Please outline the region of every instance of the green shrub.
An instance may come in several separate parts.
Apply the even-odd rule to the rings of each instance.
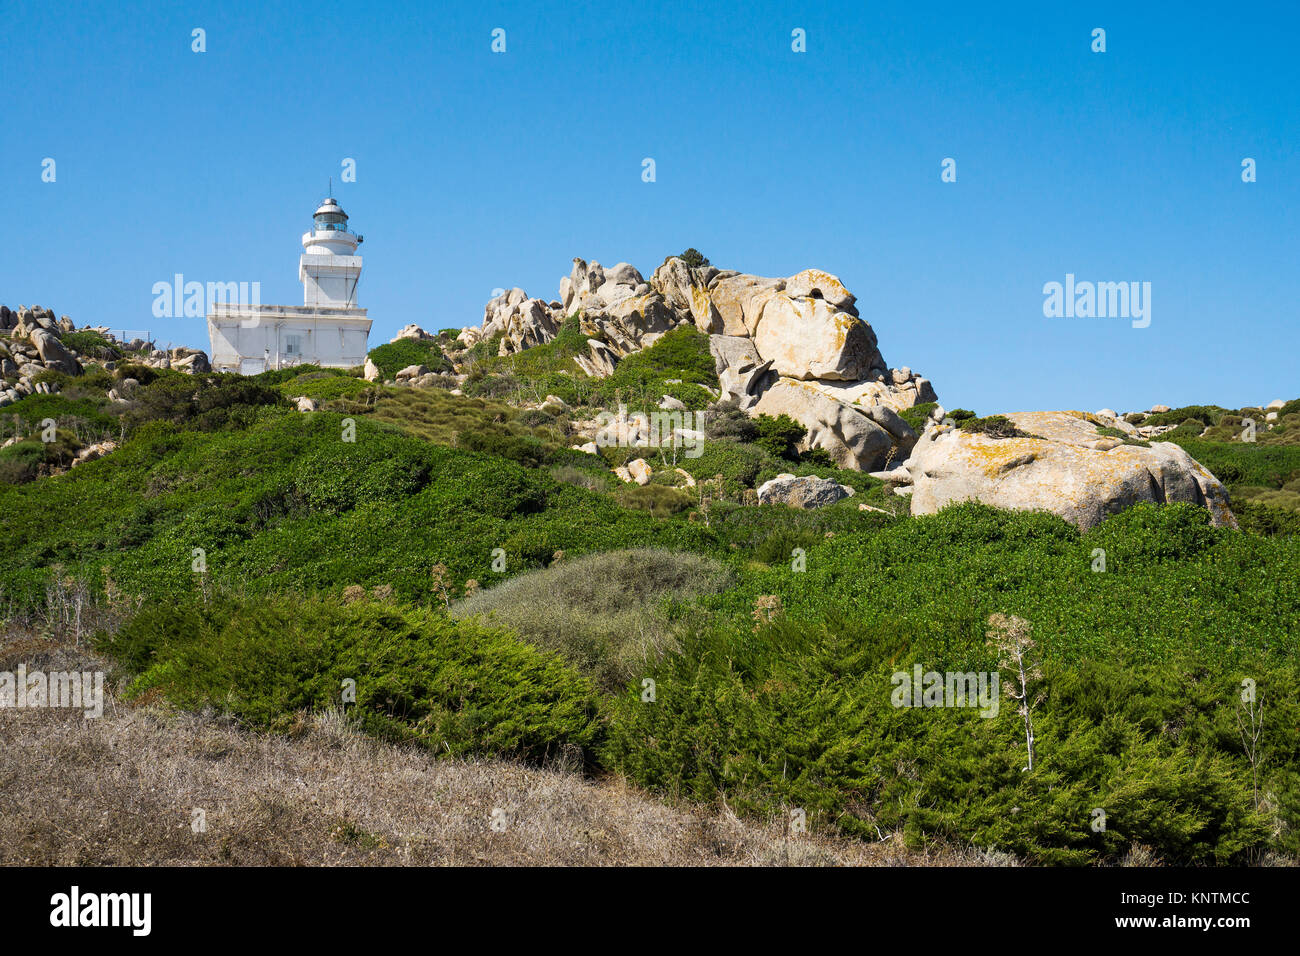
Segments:
[[[914,846],[935,837],[1003,848],[1043,863],[1079,863],[1118,858],[1134,842],[1148,845],[1167,863],[1223,863],[1246,859],[1268,841],[1268,818],[1252,809],[1249,767],[1223,734],[1234,689],[1229,678],[1208,679],[1170,663],[1138,670],[1086,664],[1050,668],[1038,685],[1046,696],[1035,712],[1035,768],[1026,773],[1022,721],[1005,697],[994,716],[972,709],[895,707],[896,672],[911,680],[913,662],[926,669],[976,671],[997,667],[991,657],[917,656],[902,635],[841,621],[819,627],[781,618],[753,634],[705,627],[682,635],[682,648],[653,672],[657,700],[652,708],[630,693],[619,698],[603,759],[645,787],[707,801],[722,797],[739,810],[768,813],[789,805],[804,808],[810,825],[872,838],[899,829]],[[1092,832],[1092,807],[1107,809],[1107,831]],[[1184,732],[1175,738],[1164,730],[1172,714],[1179,713]]]
[[[801,464],[822,468],[832,468],[836,467],[835,461],[827,450],[817,445],[798,453],[798,459]]]
[[[708,336],[689,324],[683,324],[663,334],[650,347],[627,356],[619,361],[612,375],[598,382],[588,403],[612,406],[621,400],[632,410],[644,410],[656,408],[663,395],[669,394],[680,399],[692,410],[704,409],[712,400],[712,396],[698,386],[719,387]],[[680,380],[680,384],[671,384],[668,380]]]
[[[347,604],[332,600],[287,595],[257,600],[225,598],[206,603],[149,605],[113,635],[100,634],[97,645],[138,674],[128,690],[128,698],[156,689],[183,708],[214,706],[259,729],[286,730],[297,712],[340,706],[344,681],[355,681],[355,709],[350,712],[363,728],[390,739],[411,741],[448,756],[491,755],[539,761],[571,749],[586,753],[599,739],[598,707],[588,683],[554,657],[491,628],[386,603],[363,601]]]
[[[617,691],[638,680],[674,645],[671,634],[674,620],[686,612],[686,606],[700,595],[717,593],[732,583],[732,573],[725,566],[702,556],[659,549],[628,549],[563,560],[478,593],[453,606],[452,613],[456,618],[479,617],[483,623],[507,627],[532,644],[557,651],[604,690]]]
[[[649,512],[657,517],[663,518],[678,514],[691,508],[697,503],[693,495],[669,486],[654,484],[639,485],[631,484],[619,488],[618,499],[624,507]]]
[[[955,419],[958,428],[966,432],[980,434],[993,438],[1033,437],[1018,428],[1011,420],[1001,415],[994,415],[981,418],[973,417],[966,417],[959,420]]]
[[[1190,422],[1199,424],[1198,433],[1205,428],[1217,424],[1220,416],[1230,410],[1217,406],[1208,406],[1201,405],[1176,408],[1166,412],[1154,413],[1146,416],[1143,422],[1144,426],[1186,425]]]
[[[211,580],[259,593],[282,589],[306,591],[387,584],[404,600],[428,600],[430,566],[443,562],[458,582],[489,575],[495,547],[507,550],[508,574],[535,567],[559,549],[574,554],[636,544],[717,550],[717,541],[702,527],[620,507],[614,497],[554,482],[549,475],[501,458],[431,443],[357,416],[355,443],[341,441],[343,415],[322,411],[309,416],[281,408],[260,408],[249,427],[205,432],[156,421],[140,427],[117,452],[48,481],[0,489],[0,590],[9,606],[41,606],[53,563],[95,585],[106,566],[125,593],[163,600],[192,593],[199,585],[190,569],[193,548],[205,548]],[[569,450],[554,466],[591,467],[591,456]],[[38,513],[57,516],[57,521],[33,521],[24,516]],[[439,403],[456,397],[431,392]]]
[[[1277,507],[1263,502],[1251,500],[1233,501],[1232,510],[1238,521],[1241,530],[1267,536],[1300,536],[1300,509]]]
[[[434,341],[411,339],[400,339],[394,342],[378,346],[370,351],[369,358],[373,364],[379,368],[383,379],[393,379],[399,371],[412,365],[423,365],[434,371],[446,369],[449,365],[438,345]]]
[[[573,465],[563,465],[552,469],[552,476],[556,481],[593,491],[602,492],[607,490],[610,485],[610,476],[601,468],[585,468]]]
[[[776,457],[795,460],[799,457],[796,445],[802,441],[808,429],[784,413],[775,417],[764,415],[757,416],[758,436],[753,443]]]
[[[1300,479],[1300,446],[1201,439],[1202,419],[1172,438],[1229,483],[1243,532],[1211,527],[1203,508],[1143,505],[1120,512],[1085,534],[1056,516],[963,503],[920,518],[857,511],[858,502],[906,507],[885,485],[819,461],[781,459],[742,438],[739,416],[679,466],[706,484],[687,494],[666,460],[644,488],[612,482],[606,468],[646,449],[571,450],[565,424],[494,402],[423,389],[385,389],[363,402],[340,396],[335,410],[300,416],[284,403],[285,389],[358,380],[342,371],[294,369],[254,379],[126,368],[112,378],[139,377],[129,407],[94,396],[104,374],[57,379],[63,391],[17,408],[32,417],[58,408],[65,452],[75,448],[74,408],[130,432],[117,452],[62,474],[0,489],[0,594],[9,613],[42,616],[52,575],[70,573],[99,594],[106,576],[148,608],[105,646],[137,675],[132,694],[157,689],[184,707],[214,704],[259,727],[285,728],[299,709],[335,705],[344,678],[358,681],[354,720],[369,731],[457,753],[541,758],[578,749],[640,785],[768,816],[800,805],[814,825],[878,840],[877,832],[1002,848],[1044,863],[1114,862],[1136,841],[1171,863],[1233,863],[1300,848],[1300,719],[1294,634],[1300,629],[1300,541],[1289,502]],[[998,716],[892,707],[890,675],[913,666],[975,672],[995,666],[985,633],[995,611],[1030,620],[1044,670],[1034,771],[1025,771],[1023,728],[1008,697]],[[777,471],[822,475],[855,487],[854,499],[813,511],[740,504],[748,490]],[[479,597],[517,616],[514,633],[439,615],[444,589],[430,578],[433,566],[454,595],[471,579],[502,583]],[[1235,719],[1242,678],[1256,679],[1267,705],[1258,803]],[[0,452],[0,477],[38,474],[50,449],[20,442]],[[675,374],[666,365],[637,372],[623,393],[656,402]],[[325,597],[352,585],[392,589],[393,599],[344,605]],[[544,385],[545,354],[516,366],[522,396]],[[652,547],[665,563],[620,564],[606,552]],[[653,708],[638,697],[644,676],[658,683]],[[1093,806],[1107,808],[1107,832],[1089,828]],[[341,440],[343,413],[356,418],[356,443]],[[191,571],[195,547],[206,552],[206,578]],[[1094,571],[1096,548],[1106,551],[1106,573]],[[618,400],[595,382],[584,395]],[[1212,428],[1238,430],[1224,412]]]
[[[465,394],[477,398],[494,400],[518,398],[524,384],[512,374],[471,374],[462,388]]]
[[[732,400],[715,405],[708,418],[705,435],[712,440],[727,439],[742,442],[753,442],[759,435],[759,424],[746,412],[741,409],[736,401]]]
[[[119,429],[118,419],[109,411],[107,400],[103,398],[73,397],[60,393],[32,393],[5,407],[2,415],[11,421],[16,417],[22,424],[22,430],[25,435],[32,430],[42,428],[45,419],[54,419],[58,427],[83,432],[82,437],[88,442],[98,437],[115,434]]]
[[[822,542],[824,535],[810,528],[779,528],[768,535],[752,551],[753,560],[766,564],[779,564],[791,562],[796,548],[806,551]]]
[[[84,356],[106,360],[112,360],[120,357],[122,353],[121,349],[113,344],[103,334],[87,329],[62,334],[61,339],[63,344]]]
[[[939,405],[936,401],[917,405],[899,412],[900,416],[918,435],[922,432],[931,413]]]
[[[551,455],[543,441],[538,438],[528,435],[482,433],[473,431],[465,431],[458,436],[456,442],[459,447],[487,455],[491,455],[517,462],[529,468],[536,468],[550,461]]]
[[[341,369],[315,369],[284,380],[278,386],[278,390],[287,398],[307,397],[321,403],[326,403],[346,398],[356,398],[369,391],[373,387],[361,377],[352,375]]]
[[[1211,526],[1209,510],[1201,506],[1185,503],[1161,505],[1148,502],[1142,502],[1109,517],[1087,535],[1089,543],[1106,551],[1107,570],[1125,569],[1128,562],[1153,562],[1191,558],[1208,550],[1219,541],[1223,533]]]
[[[278,390],[255,379],[233,374],[213,373],[201,375],[190,375],[172,370],[162,370],[160,374],[135,389],[125,416],[129,428],[136,428],[150,421],[163,421],[203,431],[213,431],[228,427],[247,427],[254,418],[254,410],[264,406],[288,408],[288,402]]]
[[[1237,442],[1228,443],[1200,440],[1200,428],[1195,428],[1195,435],[1179,430],[1158,436],[1158,441],[1171,441],[1179,445],[1220,480],[1231,488],[1240,485],[1274,488],[1281,488],[1286,481],[1300,475],[1300,446]]]
[[[81,444],[68,432],[56,431],[56,440],[48,443],[36,438],[27,439],[0,449],[0,483],[19,484],[35,480],[39,476],[51,474],[54,470],[68,468]]]
[[[497,345],[479,352],[480,343],[470,350],[470,377],[465,387],[468,394],[511,394],[522,389],[531,389],[539,400],[554,393],[571,405],[582,404],[585,396],[594,386],[573,360],[574,356],[588,354],[587,336],[581,331],[579,318],[576,314],[567,318],[551,341],[505,356],[497,355]]]
[[[681,378],[684,382],[717,386],[717,375],[707,336],[690,324],[683,324],[661,335],[650,347],[629,355],[619,362],[612,377],[615,387],[649,379]]]
[[[1300,511],[1300,482],[1289,482],[1290,487],[1274,488],[1239,485],[1232,487],[1232,500],[1235,508],[1238,504],[1248,501],[1278,509]]]
[[[519,425],[529,428],[536,428],[540,426],[553,426],[557,424],[558,420],[556,416],[542,409],[529,409],[520,413],[515,420]]]
[[[468,349],[464,357],[465,362],[477,363],[491,360],[498,355],[500,343],[504,336],[504,332],[497,332],[490,337],[482,339],[469,349]]]
[[[752,488],[761,470],[770,464],[777,464],[766,451],[755,445],[725,440],[703,442],[699,447],[700,454],[695,458],[679,457],[677,465],[698,480],[707,480],[723,475],[723,493],[729,496],[737,496],[746,488]]]
[[[1109,437],[1118,439],[1125,444],[1140,447],[1150,447],[1150,442],[1145,440],[1139,439],[1117,428],[1102,426],[1097,426],[1096,431],[1099,436]]]

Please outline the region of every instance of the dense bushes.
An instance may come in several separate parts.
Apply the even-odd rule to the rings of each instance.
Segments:
[[[779,595],[790,618],[816,622],[832,612],[847,614],[865,631],[884,629],[938,651],[982,639],[990,613],[1013,612],[1033,622],[1040,633],[1052,636],[1046,652],[1070,658],[1127,656],[1150,664],[1182,651],[1227,663],[1253,651],[1295,654],[1294,634],[1300,631],[1300,548],[1293,542],[1205,527],[1194,512],[1177,505],[1167,521],[1162,516],[1165,506],[1143,504],[1110,519],[1086,535],[1054,515],[1038,512],[1006,512],[975,503],[950,506],[936,515],[897,520],[878,514],[859,531],[841,532],[806,551],[806,572],[793,572],[788,561],[755,571],[709,605],[736,621],[748,619],[760,595]],[[1190,552],[1164,547],[1155,528],[1165,525]],[[1094,570],[1096,547],[1107,549],[1105,571]],[[712,531],[725,536],[726,525],[713,522]]]
[[[1235,500],[1232,507],[1242,531],[1269,536],[1300,536],[1300,508],[1281,508],[1250,500]]]
[[[254,601],[226,598],[175,605],[161,602],[149,606],[112,635],[101,635],[100,646],[138,674],[128,692],[133,697],[157,689],[183,707],[218,706],[257,728],[286,729],[298,710],[342,706],[345,681],[354,681],[355,709],[350,711],[364,728],[391,739],[410,740],[449,755],[492,754],[539,760],[573,751],[584,753],[598,740],[597,704],[587,682],[554,657],[486,627],[368,600],[351,603],[284,596]]]
[[[734,581],[716,562],[672,552],[563,557],[549,567],[478,593],[454,607],[455,616],[486,614],[482,629],[505,625],[531,643],[554,649],[616,696],[597,763],[653,789],[763,813],[800,806],[813,823],[868,837],[898,829],[916,843],[935,838],[995,846],[1045,862],[1113,861],[1138,842],[1167,862],[1234,863],[1268,845],[1294,850],[1300,814],[1298,708],[1288,691],[1299,678],[1293,636],[1300,624],[1300,568],[1294,546],[1210,527],[1196,508],[1143,505],[1117,516],[1085,535],[1051,514],[1007,513],[968,503],[926,518],[898,520],[836,508],[808,512],[720,505],[709,516],[711,540],[742,545],[745,557],[770,557],[770,567],[739,564]],[[524,734],[530,745],[457,713],[441,683],[408,672],[425,658],[393,657],[347,633],[389,635],[388,614],[425,621],[415,610],[341,611],[328,599],[306,609],[272,598],[264,612],[248,601],[237,614],[153,610],[108,648],[144,675],[135,690],[158,687],[188,706],[211,700],[260,725],[282,726],[296,707],[322,706],[344,675],[397,675],[357,701],[372,730],[476,752],[545,753],[557,731]],[[958,708],[898,709],[891,699],[893,673],[913,669],[986,673],[999,665],[986,635],[990,613],[1005,608],[1030,620],[1043,668],[1034,771],[1027,773],[1021,719],[1005,692],[996,717]],[[1241,679],[1255,679],[1268,707],[1258,801],[1235,723]],[[543,563],[555,559],[561,524],[539,534],[516,520],[509,549]],[[566,671],[544,671],[528,683],[530,694],[568,701]],[[596,496],[564,486],[547,497],[571,523]],[[1106,571],[1091,570],[1095,547],[1107,548]],[[787,550],[804,548],[807,570],[793,568]],[[1094,807],[1107,812],[1106,832],[1091,830]],[[598,740],[564,724],[565,742]],[[490,690],[505,699],[523,690],[509,681]],[[674,547],[706,548],[708,539],[677,539]],[[644,677],[654,680],[653,702],[641,698]],[[267,648],[260,664],[241,664],[258,648]],[[489,643],[483,665],[504,651]]]
[[[616,387],[631,387],[656,380],[676,378],[688,383],[716,386],[718,382],[713,358],[709,349],[709,337],[691,325],[683,324],[663,334],[649,348],[633,353],[619,362],[611,383]]]
[[[62,393],[45,394],[33,393],[5,407],[3,415],[12,422],[16,417],[19,423],[19,431],[25,434],[42,428],[45,419],[54,419],[59,427],[71,431],[81,430],[87,439],[116,434],[119,430],[119,421],[105,408],[106,402]]]
[[[1286,446],[1206,441],[1200,419],[1174,439],[1253,498],[1233,497],[1245,533],[1211,527],[1203,508],[1140,504],[1084,534],[1052,514],[1002,511],[970,502],[918,519],[857,509],[904,501],[870,477],[792,455],[798,426],[721,409],[697,458],[660,459],[637,447],[578,453],[568,416],[422,389],[368,389],[353,373],[299,368],[250,379],[124,368],[112,376],[130,402],[108,408],[69,378],[62,394],[16,403],[19,415],[67,418],[127,414],[128,440],[110,456],[26,487],[0,487],[0,591],[6,608],[40,614],[55,573],[145,599],[144,610],[100,644],[135,675],[131,693],[226,709],[254,727],[290,729],[299,710],[339,705],[343,680],[357,681],[353,718],[372,732],[456,754],[497,754],[533,760],[580,753],[589,770],[621,772],[645,787],[767,814],[803,807],[812,823],[878,840],[881,831],[1002,848],[1045,862],[1114,861],[1137,842],[1171,863],[1241,862],[1266,847],[1295,852],[1300,821],[1300,707],[1293,701],[1300,627],[1300,546],[1294,514],[1266,503],[1295,493],[1300,466]],[[575,317],[554,344],[499,362],[485,353],[482,381],[562,395],[566,385],[588,401],[657,402],[662,390],[713,385],[707,339],[691,328],[670,333],[598,383],[562,374],[579,344]],[[1023,726],[1009,695],[988,719],[967,708],[898,709],[890,697],[896,670],[987,672],[999,667],[987,633],[997,612],[1029,621],[1042,669],[1034,770],[1027,770]],[[813,511],[752,505],[754,486],[781,471],[823,475],[855,487],[855,498]],[[1256,681],[1268,708],[1259,761],[1252,767],[1235,722],[1244,678]],[[57,450],[22,442],[0,452],[0,471],[40,469]],[[646,486],[619,483],[608,468],[644,456],[658,469]],[[284,400],[312,388],[331,410],[299,415]],[[1002,429],[1000,423],[955,409],[962,427]],[[1090,828],[1094,808],[1107,812],[1105,832]]]
[[[1217,406],[1198,405],[1181,407],[1165,412],[1154,413],[1146,416],[1141,424],[1148,426],[1179,425],[1189,420],[1194,420],[1208,427],[1216,424],[1220,416],[1230,410]]]
[[[55,431],[55,440],[47,443],[39,438],[29,438],[0,449],[0,484],[21,484],[70,466],[81,443],[65,432]]]
[[[1005,693],[994,717],[972,707],[899,708],[894,704],[895,672],[911,676],[913,663],[927,670],[993,671],[998,664],[983,648],[945,657],[919,653],[898,635],[841,620],[819,628],[781,620],[756,632],[703,629],[686,636],[683,650],[653,672],[656,694],[653,704],[630,692],[619,699],[604,760],[645,786],[706,801],[725,794],[729,805],[749,810],[801,807],[812,822],[870,838],[900,828],[914,844],[936,836],[1011,850],[1042,862],[1077,863],[1120,856],[1133,843],[1149,846],[1167,862],[1227,863],[1267,844],[1270,819],[1254,807],[1249,768],[1231,736],[1234,679],[1212,678],[1173,663],[1136,669],[1087,662],[1050,669],[1041,683],[1045,701],[1036,710],[1035,768],[1027,772],[1023,724]],[[1272,731],[1281,751],[1291,755],[1296,745],[1282,718]],[[1106,811],[1107,829],[1095,833],[1093,808]],[[1289,803],[1277,820],[1292,827],[1296,805]],[[1295,669],[1277,673],[1273,686],[1284,687]]]
[[[431,371],[443,370],[449,366],[439,346],[434,341],[405,338],[390,343],[378,346],[370,351],[369,358],[379,369],[384,379],[393,379],[399,371],[412,365],[424,365]]]
[[[613,407],[621,402],[634,411],[655,408],[665,394],[678,398],[691,410],[703,410],[714,400],[718,382],[706,335],[686,324],[664,333],[649,347],[619,360],[612,375],[602,379],[588,379],[573,360],[573,356],[588,354],[587,337],[581,330],[581,317],[576,314],[566,320],[554,340],[509,356],[483,355],[475,358],[464,388],[467,395],[486,398],[526,398],[535,402],[552,393],[572,406]]]
[[[899,412],[900,416],[918,435],[922,433],[931,413],[938,406],[938,402],[930,402],[917,405]]]
[[[654,483],[643,486],[632,484],[618,488],[617,498],[622,505],[629,508],[648,512],[656,517],[665,518],[685,512],[696,504],[696,499],[691,493],[669,486]]]
[[[1144,503],[1111,516],[1086,535],[1090,546],[1104,550],[1107,571],[1127,571],[1133,565],[1172,560],[1194,560],[1222,540],[1227,533],[1211,526],[1209,512],[1206,508],[1188,503],[1178,503],[1162,506]]]
[[[255,410],[261,406],[287,407],[287,400],[278,390],[255,379],[233,374],[214,373],[192,375],[165,369],[147,382],[143,380],[132,392],[125,416],[128,428],[133,429],[149,422],[162,421],[203,431],[213,431],[228,427],[247,428],[255,419]]]
[[[1221,481],[1229,486],[1242,485],[1280,488],[1286,481],[1300,477],[1300,445],[1273,445],[1239,442],[1231,443],[1204,441],[1194,436],[1181,435],[1172,432],[1159,437],[1159,441],[1172,441],[1184,448],[1189,454],[1208,469]]]
[[[307,367],[298,369],[298,374],[283,378],[277,386],[280,393],[291,399],[305,396],[322,404],[344,398],[356,398],[371,389],[370,383],[341,369]]]
[[[145,427],[120,450],[41,485],[0,488],[0,533],[8,545],[0,554],[0,585],[7,600],[23,605],[41,600],[54,561],[98,584],[106,566],[127,593],[162,596],[193,591],[199,583],[191,568],[194,548],[204,549],[211,579],[264,592],[278,588],[337,590],[347,584],[390,585],[407,600],[428,599],[430,566],[444,562],[458,581],[489,578],[493,549],[504,548],[509,573],[536,566],[560,549],[574,553],[635,544],[660,544],[706,550],[718,547],[709,532],[680,518],[664,523],[643,512],[622,508],[612,497],[554,482],[549,475],[498,457],[431,444],[356,418],[356,442],[345,442],[342,415],[325,412],[306,415],[281,409],[262,408],[254,428],[201,433],[158,421]],[[57,521],[33,522],[22,517],[37,512],[59,516]]]
[[[784,413],[777,416],[759,415],[756,419],[758,433],[753,443],[776,457],[792,460],[796,460],[799,456],[797,446],[807,433],[807,428]]]
[[[62,333],[61,338],[62,344],[85,357],[111,360],[120,357],[123,353],[122,349],[111,342],[102,334],[90,329],[84,329],[75,331]]]

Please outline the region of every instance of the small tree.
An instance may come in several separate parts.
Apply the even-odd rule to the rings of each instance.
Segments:
[[[708,267],[710,264],[709,260],[693,247],[686,250],[678,256],[688,267],[694,269]]]
[[[1028,759],[1028,766],[1024,769],[1032,771],[1034,763],[1034,736],[1031,711],[1046,697],[1042,689],[1036,692],[1031,689],[1032,682],[1041,680],[1043,675],[1040,662],[1031,659],[1037,646],[1029,636],[1032,625],[1024,619],[1011,615],[996,613],[989,617],[991,627],[986,636],[997,651],[999,666],[1014,671],[1013,688],[1008,695],[1018,702],[1017,710],[1024,722]]]
[[[789,416],[783,413],[776,417],[761,415],[757,416],[758,436],[753,442],[775,456],[797,462],[799,457],[797,446],[806,434],[807,429]]]

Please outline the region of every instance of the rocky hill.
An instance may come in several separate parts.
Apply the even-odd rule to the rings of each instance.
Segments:
[[[540,394],[524,408],[571,413],[574,447],[599,457],[603,431],[594,410],[625,394],[622,366],[633,355],[639,363],[668,335],[691,330],[705,343],[711,366],[689,379],[662,377],[658,408],[667,411],[706,407],[714,417],[734,408],[760,421],[789,420],[801,429],[797,451],[841,469],[870,473],[904,498],[913,514],[929,514],[958,501],[975,500],[1003,508],[1048,510],[1085,529],[1138,502],[1188,502],[1207,508],[1215,525],[1236,526],[1225,485],[1184,447],[1158,438],[1179,427],[1166,406],[1122,416],[1108,409],[1016,412],[981,419],[961,410],[945,411],[930,380],[905,366],[891,368],[882,355],[872,326],[859,313],[855,297],[836,276],[813,268],[779,279],[715,268],[697,254],[668,257],[647,280],[628,262],[609,267],[577,258],[549,302],[513,287],[487,303],[481,325],[436,335],[410,324],[388,345],[373,350],[363,370],[367,382],[445,388],[459,395],[484,355],[515,362],[563,345],[562,376],[612,385],[583,415],[555,394]],[[196,349],[159,350],[144,341],[122,342],[101,326],[77,329],[70,318],[40,307],[0,308],[0,407],[57,390],[90,363],[112,373],[120,363],[203,375],[211,370],[206,356]],[[758,500],[835,501],[840,493],[812,486],[816,476],[772,487]],[[653,480],[654,468],[643,459],[607,463],[621,479],[643,485]],[[662,443],[642,425],[619,423],[617,442],[646,448]],[[117,445],[101,436],[70,450],[67,466],[109,452]],[[1266,434],[1286,430],[1280,399],[1257,411],[1258,427]],[[109,402],[126,406],[137,379],[127,376],[104,391]],[[290,396],[302,412],[319,407],[315,391]],[[705,440],[704,432],[679,429],[668,438]],[[682,389],[693,389],[700,401],[682,401]],[[15,433],[5,447],[25,438]]]
[[[906,368],[888,369],[871,326],[859,317],[854,297],[834,275],[809,269],[787,278],[767,278],[707,266],[690,266],[680,257],[668,257],[647,282],[633,266],[621,262],[607,272],[599,263],[574,258],[571,274],[561,280],[558,301],[544,302],[515,287],[487,303],[482,326],[463,329],[459,340],[469,347],[484,339],[497,340],[500,356],[552,341],[567,316],[577,314],[590,351],[577,362],[591,377],[607,377],[621,358],[650,346],[667,331],[687,323],[707,334],[724,401],[732,401],[753,414],[788,415],[807,428],[806,446],[824,448],[839,466],[870,471],[911,448],[918,436],[897,412],[937,398],[928,380]]]
[[[76,376],[83,372],[83,361],[92,361],[113,371],[118,360],[127,357],[139,364],[154,368],[173,368],[193,374],[211,371],[208,359],[202,350],[180,347],[167,351],[154,349],[151,343],[139,339],[123,343],[106,327],[84,327],[79,330],[67,315],[57,318],[52,310],[36,305],[29,308],[20,304],[16,311],[0,304],[0,376],[4,383],[0,390],[0,408],[28,395],[56,391],[58,385],[42,379],[42,373],[55,372]]]
[[[515,287],[488,302],[481,325],[462,329],[456,339],[465,348],[492,347],[501,358],[554,342],[569,318],[576,317],[587,351],[572,358],[586,376],[603,379],[614,374],[619,362],[650,347],[670,331],[689,325],[707,336],[720,387],[717,404],[732,403],[753,416],[787,416],[804,428],[800,450],[822,449],[838,467],[869,472],[908,497],[914,514],[931,513],[950,503],[972,499],[1007,508],[1049,510],[1085,529],[1137,502],[1189,502],[1208,508],[1214,524],[1236,526],[1223,483],[1177,444],[1149,440],[1175,426],[1145,426],[1109,410],[1021,412],[958,425],[939,404],[932,382],[907,367],[891,368],[881,354],[872,325],[859,315],[855,298],[833,274],[811,268],[785,278],[766,278],[673,257],[666,259],[647,280],[628,262],[609,268],[576,257],[554,300],[545,301]],[[425,335],[412,326],[403,335]],[[678,407],[665,395],[663,408]]]

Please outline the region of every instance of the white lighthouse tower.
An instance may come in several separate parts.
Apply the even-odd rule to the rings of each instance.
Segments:
[[[299,277],[304,285],[304,305],[348,309],[356,307],[356,290],[362,266],[362,258],[354,253],[364,238],[348,230],[348,216],[333,198],[325,198],[314,214],[313,229],[303,234],[302,242],[305,252],[300,258]]]
[[[357,306],[357,291],[363,259],[354,253],[364,238],[348,229],[348,216],[334,198],[324,199],[315,211],[311,229],[302,235],[303,254],[299,258],[299,278],[304,288],[303,306],[245,305],[212,302],[208,316],[212,366],[219,371],[238,371],[245,375],[301,364],[315,364],[328,367],[355,367],[365,363],[370,322],[366,309]]]

